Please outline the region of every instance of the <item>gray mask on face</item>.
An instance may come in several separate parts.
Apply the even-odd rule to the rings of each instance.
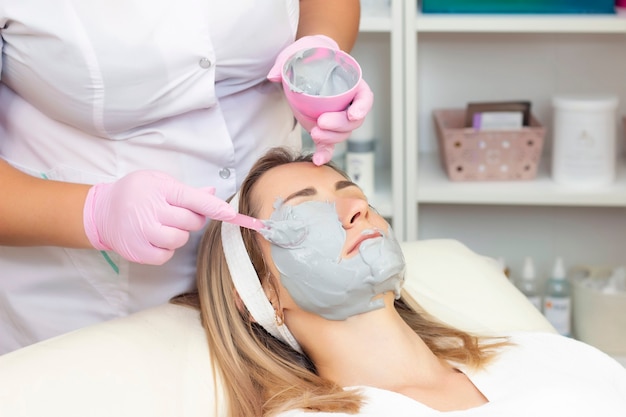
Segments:
[[[263,234],[272,244],[271,251],[274,262],[279,271],[282,283],[296,303],[303,309],[331,320],[344,320],[349,317],[384,307],[382,298],[372,299],[378,295],[392,290],[398,299],[404,278],[405,263],[401,249],[391,230],[366,230],[363,234],[379,233],[383,236],[363,240],[355,256],[343,260],[340,255],[346,240],[346,234],[333,203],[313,201],[293,206],[276,203],[276,209],[267,223],[269,230]]]

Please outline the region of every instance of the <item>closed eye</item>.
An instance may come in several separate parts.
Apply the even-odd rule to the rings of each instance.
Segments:
[[[317,194],[317,191],[312,187],[308,187],[301,190],[295,192],[286,197],[282,204],[284,204],[288,202],[290,200],[298,197],[302,197],[313,196]]]
[[[297,191],[291,194],[284,199],[283,204],[284,204],[291,200],[295,198],[302,197],[309,197],[317,195],[317,190],[313,187],[307,187]],[[335,190],[337,191],[345,189],[351,187],[356,187],[359,191],[360,189],[354,182],[346,180],[342,180],[335,183]]]

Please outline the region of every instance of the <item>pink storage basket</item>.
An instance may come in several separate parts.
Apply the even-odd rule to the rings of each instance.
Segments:
[[[530,126],[515,130],[496,130],[482,131],[464,127],[465,109],[441,109],[433,111],[439,146],[439,153],[442,165],[449,178],[454,181],[488,181],[511,180],[530,180],[535,177],[542,152],[545,130],[532,115]]]

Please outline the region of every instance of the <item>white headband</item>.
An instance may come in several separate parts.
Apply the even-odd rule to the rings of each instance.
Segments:
[[[241,299],[254,320],[273,336],[292,347],[296,351],[303,353],[300,346],[285,324],[277,325],[276,314],[262,287],[258,276],[253,266],[243,241],[240,227],[226,222],[222,222],[221,231],[222,244],[225,256],[234,285]],[[237,192],[229,204],[238,212],[239,192]]]

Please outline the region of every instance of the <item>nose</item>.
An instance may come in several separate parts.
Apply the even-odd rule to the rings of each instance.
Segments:
[[[335,202],[339,219],[344,229],[348,229],[354,226],[359,220],[363,220],[367,218],[369,206],[366,200],[355,198],[340,198]]]

